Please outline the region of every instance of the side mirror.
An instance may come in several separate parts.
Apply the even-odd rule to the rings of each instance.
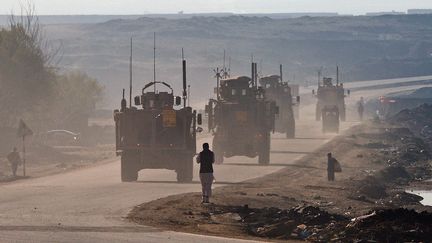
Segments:
[[[181,105],[181,97],[180,96],[176,96],[175,99],[175,105],[177,106]]]
[[[198,114],[197,117],[197,123],[198,125],[202,125],[202,114]]]
[[[301,96],[297,96],[296,99],[297,103],[300,103],[301,98],[299,97]]]
[[[203,132],[203,128],[201,127],[197,127],[196,130],[196,132],[200,133]]]
[[[141,105],[141,103],[140,96],[136,96],[135,98],[134,96],[134,102],[135,106],[137,106]]]
[[[205,113],[208,114],[210,109],[209,105],[205,105]]]

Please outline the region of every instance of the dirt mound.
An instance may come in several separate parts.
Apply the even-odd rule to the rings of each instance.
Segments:
[[[260,237],[283,239],[305,239],[313,233],[322,230],[323,226],[333,222],[348,220],[345,217],[331,214],[316,207],[310,206],[305,207],[299,207],[288,210],[283,210],[275,208],[252,209],[246,214],[242,215],[242,219],[246,226],[248,232],[253,235]]]
[[[327,226],[325,229],[308,238],[312,242],[431,242],[432,226],[432,214],[426,212],[418,213],[413,210],[403,209],[389,209],[373,212],[367,215],[352,219],[350,223],[346,225],[342,224],[332,225]]]
[[[364,197],[361,196],[366,196],[366,197],[375,199],[379,199],[383,198],[387,196],[385,184],[374,176],[369,176],[362,180],[358,183],[358,191],[355,193],[357,194],[355,197],[360,199]]]
[[[391,166],[379,171],[376,175],[376,177],[380,179],[379,180],[387,182],[392,182],[399,179],[411,179],[411,178],[410,174],[406,171],[404,167],[398,166]]]
[[[403,110],[391,118],[390,117],[390,122],[405,126],[407,127],[417,135],[424,139],[430,147],[432,144],[432,126],[431,128],[432,120],[432,105],[428,104],[424,104],[414,109],[409,109]]]

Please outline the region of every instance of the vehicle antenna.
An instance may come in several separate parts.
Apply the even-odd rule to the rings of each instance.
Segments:
[[[280,64],[280,81],[283,82],[283,66],[284,65]]]
[[[154,32],[154,43],[153,43],[154,45],[153,52],[154,50],[153,55],[154,53],[153,58],[153,74],[154,88],[154,92],[156,95],[156,32]]]
[[[129,104],[131,108],[132,106],[132,98],[133,80],[132,70],[133,66],[133,39],[131,36],[130,41],[130,65],[129,69],[130,73],[130,89],[129,96],[130,94],[129,100]],[[124,95],[123,96],[124,98]]]
[[[187,97],[187,83],[186,66],[186,61],[184,57],[184,50],[182,47],[182,62],[183,80],[183,101],[184,107],[186,107]]]
[[[228,77],[230,77],[231,69],[231,57],[229,57],[228,68]]]
[[[219,101],[220,99],[220,82],[221,74],[219,70],[219,68],[217,68],[213,70],[215,73],[215,77],[217,82],[216,91],[217,100]]]
[[[224,60],[223,65],[224,73],[226,70],[226,65],[225,64],[226,52],[224,48]]]
[[[192,85],[188,85],[188,96],[189,98],[191,94],[191,88],[190,90],[191,86]],[[190,98],[187,100],[188,106],[189,108],[190,106]]]
[[[336,76],[337,85],[338,87],[339,83],[339,66],[337,66],[336,74],[337,78]]]

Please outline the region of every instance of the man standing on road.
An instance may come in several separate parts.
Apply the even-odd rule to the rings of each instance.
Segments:
[[[202,187],[202,203],[208,203],[212,193],[212,184],[214,179],[213,172],[214,154],[209,148],[209,144],[204,142],[203,147],[203,151],[199,153],[196,160],[200,165],[200,179]]]
[[[14,178],[16,175],[17,169],[18,167],[21,163],[21,159],[16,147],[14,147],[12,152],[9,153],[7,157],[7,158],[11,165],[12,171]]]
[[[331,153],[328,153],[327,155],[328,159],[327,163],[328,181],[334,181],[335,179],[335,167],[339,167],[340,166],[338,161],[334,158],[333,158]]]

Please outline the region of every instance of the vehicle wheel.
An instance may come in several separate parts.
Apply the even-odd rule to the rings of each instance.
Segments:
[[[265,134],[259,150],[258,159],[258,163],[261,165],[268,165],[270,162],[270,135],[267,131]]]
[[[316,109],[316,115],[315,113],[316,117],[316,121],[320,121],[321,120],[322,112],[320,105],[317,104]]]
[[[292,113],[289,117],[287,127],[286,134],[286,138],[295,138],[295,120],[293,115]]]
[[[342,105],[339,107],[340,115],[340,120],[344,122],[345,120],[346,122],[346,110],[344,105]]]
[[[183,166],[177,170],[177,181],[180,183],[188,183],[192,182],[193,178],[193,158],[189,156],[182,156],[182,160],[177,162]]]
[[[223,164],[224,160],[223,152],[219,142],[215,139],[213,139],[213,150],[215,157],[215,163],[218,164]]]
[[[122,182],[128,182],[137,181],[138,177],[138,170],[136,164],[139,161],[135,161],[139,158],[133,154],[125,152],[124,151],[121,157],[121,178]]]

